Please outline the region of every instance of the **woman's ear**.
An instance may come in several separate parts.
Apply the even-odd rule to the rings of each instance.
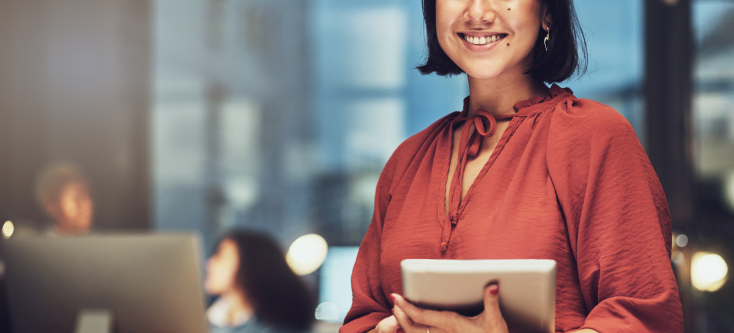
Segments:
[[[547,5],[544,4],[543,7],[542,11],[543,15],[542,14],[541,28],[546,31],[550,29],[549,28],[553,26],[552,17]]]

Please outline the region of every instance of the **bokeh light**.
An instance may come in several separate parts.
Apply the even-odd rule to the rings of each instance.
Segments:
[[[678,247],[685,247],[688,243],[688,239],[687,235],[683,234],[681,234],[676,237],[675,242]]]
[[[286,256],[286,260],[288,264],[295,273],[299,275],[307,275],[317,270],[323,263],[327,255],[328,249],[328,245],[324,238],[316,234],[307,234],[296,239],[291,245]]]
[[[15,229],[13,224],[11,221],[7,221],[3,224],[2,231],[3,236],[5,239],[9,239],[13,234]]]
[[[318,320],[323,320],[330,321],[339,319],[339,310],[337,305],[331,302],[324,302],[319,304],[315,312],[315,318]]]
[[[727,280],[728,268],[727,264],[721,256],[717,254],[708,252],[698,252],[693,255],[691,263],[691,281],[696,290],[712,292],[719,290]]]

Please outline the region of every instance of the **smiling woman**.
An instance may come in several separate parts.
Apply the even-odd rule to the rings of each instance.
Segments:
[[[546,2],[544,7],[546,11],[544,17],[548,21],[541,27],[539,18],[529,27],[538,26],[537,33],[530,31],[525,34],[526,38],[525,48],[519,53],[533,57],[530,67],[523,69],[537,80],[547,82],[559,82],[571,77],[574,73],[583,74],[586,68],[587,56],[585,39],[577,17],[572,5],[568,0]],[[452,29],[443,29],[442,23],[437,21],[437,14],[445,16],[447,21],[451,18],[443,12],[436,13],[436,5],[453,0],[440,0],[438,1],[424,1],[424,15],[426,27],[428,54],[425,64],[418,67],[422,74],[453,75],[463,73],[463,67],[458,66],[446,53],[442,46],[450,47],[446,40],[452,40]],[[493,32],[481,32],[482,25],[477,26],[474,19],[474,29],[468,25],[465,32],[456,33],[462,38],[473,44],[483,44],[492,42],[486,40],[486,35],[495,36],[500,39],[505,39],[509,34],[503,31]],[[517,18],[532,18],[526,14],[519,12],[525,8],[515,2],[501,1],[495,5],[500,8],[494,15],[508,16],[508,22],[516,22]],[[438,26],[448,35],[441,39],[437,34]],[[537,35],[529,50],[527,40],[534,34]],[[517,45],[508,38],[502,42],[508,47]],[[545,37],[550,35],[552,30],[554,38],[549,38],[545,42]],[[479,37],[479,41],[473,40],[469,37]],[[481,42],[481,36],[485,36],[485,42]],[[507,7],[507,12],[501,11],[503,7]],[[554,17],[556,22],[551,22]]]
[[[553,84],[585,70],[585,44],[571,0],[423,0],[427,33],[428,59],[419,69],[424,74],[452,75],[466,72],[470,90],[462,111],[449,114],[401,144],[384,167],[377,185],[374,217],[361,245],[352,276],[353,305],[340,332],[508,332],[499,305],[502,285],[490,284],[484,291],[484,313],[470,318],[453,313],[420,309],[402,298],[400,264],[403,259],[553,259],[557,264],[555,332],[683,332],[680,299],[670,263],[671,237],[670,217],[662,187],[630,123],[611,107],[574,96],[572,90]]]

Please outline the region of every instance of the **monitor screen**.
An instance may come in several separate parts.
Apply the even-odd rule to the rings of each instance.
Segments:
[[[352,270],[355,263],[358,251],[358,247],[331,247],[328,252],[326,259],[320,271],[320,285],[319,305],[316,311],[316,319],[331,322],[342,322],[350,308],[352,303],[351,276]]]

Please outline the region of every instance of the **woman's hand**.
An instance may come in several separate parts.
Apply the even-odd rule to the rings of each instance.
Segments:
[[[413,305],[407,301],[401,296],[396,294],[392,294],[395,301],[395,306],[393,310],[394,316],[402,329],[407,333],[503,333],[507,333],[508,331],[506,323],[501,314],[498,299],[499,286],[496,284],[491,284],[484,289],[484,311],[480,314],[474,317],[465,317],[450,311],[438,311],[421,309]]]
[[[381,320],[372,332],[381,333],[400,333],[400,328],[394,315]]]

